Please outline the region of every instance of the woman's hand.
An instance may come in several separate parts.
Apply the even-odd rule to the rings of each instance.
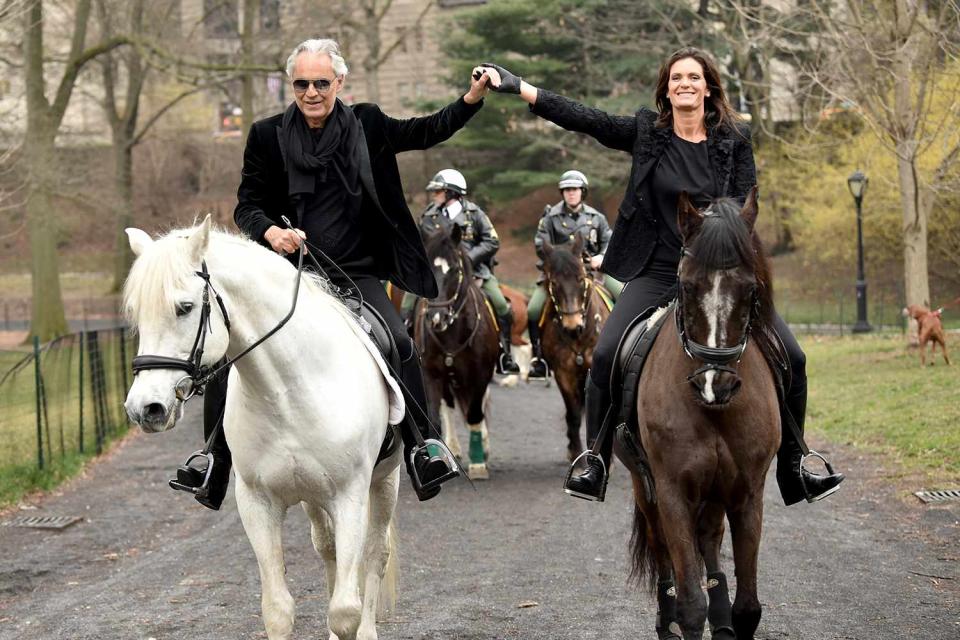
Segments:
[[[275,225],[268,228],[263,237],[269,242],[274,251],[282,255],[286,255],[296,252],[305,237],[305,233],[299,229],[295,230],[283,229]]]
[[[470,88],[464,96],[464,101],[468,104],[475,104],[484,98],[489,92],[490,88],[489,79],[489,75],[484,67],[478,66],[471,71]]]
[[[480,67],[485,68],[487,73],[490,78],[490,86],[495,92],[502,93],[520,94],[522,78],[513,74],[501,66],[490,63],[482,63]]]

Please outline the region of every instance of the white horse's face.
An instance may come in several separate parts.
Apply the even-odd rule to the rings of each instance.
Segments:
[[[138,355],[162,356],[182,360],[189,360],[201,323],[205,282],[201,277],[194,275],[185,279],[185,285],[167,293],[173,304],[154,307],[150,310],[143,308],[134,311],[139,337]],[[182,416],[184,402],[177,398],[177,386],[190,386],[184,379],[188,374],[183,369],[145,369],[136,374],[125,402],[125,408],[129,419],[144,431],[154,433],[171,429]],[[225,355],[228,344],[228,333],[220,310],[211,292],[210,297],[209,329],[203,329],[206,333],[201,364],[210,366],[219,361]],[[199,270],[209,237],[209,217],[195,235],[184,239],[183,250],[188,252],[188,262]],[[150,256],[154,243],[145,232],[135,229],[127,229],[131,247],[140,260],[156,260],[156,256]],[[132,270],[128,288],[140,284]]]

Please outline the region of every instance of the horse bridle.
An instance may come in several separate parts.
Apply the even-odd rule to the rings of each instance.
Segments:
[[[756,288],[754,288],[747,321],[741,339],[736,345],[729,347],[709,347],[698,342],[689,337],[686,332],[684,318],[684,299],[682,287],[678,287],[676,308],[674,314],[679,338],[682,347],[689,358],[701,361],[705,364],[688,376],[688,380],[708,371],[726,372],[736,375],[737,371],[730,364],[738,364],[747,346],[755,311],[759,304],[759,300]],[[684,247],[682,251],[683,255],[693,257],[692,253]],[[680,282],[681,266],[678,266],[678,283]]]
[[[137,355],[132,362],[132,370],[135,376],[141,371],[157,369],[171,369],[184,371],[186,375],[179,379],[175,385],[175,393],[178,400],[184,403],[195,395],[202,395],[206,384],[218,374],[246,355],[273,335],[289,321],[296,308],[303,269],[304,243],[300,243],[297,272],[291,308],[285,317],[272,329],[233,358],[214,366],[202,365],[206,335],[213,332],[210,322],[211,309],[210,294],[211,292],[221,312],[228,335],[231,327],[229,315],[221,297],[212,285],[205,261],[201,261],[201,270],[193,272],[204,281],[201,305],[200,319],[195,339],[189,355],[186,359],[182,359],[157,355]]]
[[[427,309],[440,310],[443,316],[443,320],[438,331],[442,333],[451,327],[459,316],[466,304],[468,296],[461,295],[465,278],[465,268],[462,254],[458,249],[457,254],[458,278],[457,283],[452,297],[445,299],[426,300]]]
[[[567,316],[580,314],[586,316],[591,299],[590,292],[590,278],[585,275],[583,279],[582,304],[578,309],[572,311],[563,309],[557,299],[553,287],[553,279],[548,277],[547,282],[547,291],[555,311],[561,316]]]

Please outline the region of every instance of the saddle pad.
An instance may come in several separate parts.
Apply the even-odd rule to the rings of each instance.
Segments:
[[[597,291],[607,308],[608,312],[612,312],[614,304],[613,297],[607,288],[599,282],[594,281],[591,284]]]
[[[389,393],[389,404],[388,423],[392,425],[400,424],[405,416],[405,403],[399,385],[393,377],[385,359],[380,350],[373,340],[366,327],[371,327],[375,324],[363,316],[359,318],[342,306],[342,313],[351,320],[348,324],[368,351],[380,370],[387,385]],[[377,312],[373,310],[378,322],[382,322]]]
[[[665,321],[673,311],[674,307],[672,303],[669,307],[657,309],[647,320],[642,313],[628,329],[621,341],[615,361],[617,365],[614,369],[611,390],[620,392],[619,413],[619,424],[630,423],[636,410],[636,401],[640,377],[647,357]]]

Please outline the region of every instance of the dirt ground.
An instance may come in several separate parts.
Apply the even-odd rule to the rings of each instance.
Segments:
[[[626,584],[626,551],[631,515],[627,473],[616,467],[604,505],[572,499],[560,491],[565,469],[561,402],[556,388],[494,389],[490,424],[493,452],[490,481],[472,487],[464,481],[445,486],[439,498],[418,504],[405,479],[398,511],[402,573],[398,611],[379,627],[382,639],[473,640],[489,639],[612,640],[654,637],[654,601]],[[172,469],[201,442],[197,402],[185,422],[166,435],[132,434],[122,445],[61,491],[34,501],[0,520],[22,515],[77,515],[84,521],[58,532],[0,526],[0,639],[189,639],[263,638],[256,562],[241,527],[231,492],[223,511],[211,512],[165,486]],[[833,447],[828,453],[849,478],[840,492],[822,503],[783,508],[772,480],[768,483],[760,582],[764,612],[758,638],[781,640],[943,640],[960,638],[960,506],[923,506],[891,484],[889,469],[855,451]],[[325,584],[303,512],[291,509],[285,529],[288,580],[298,607],[295,638],[325,638]],[[725,557],[732,583],[732,562],[728,551]]]

